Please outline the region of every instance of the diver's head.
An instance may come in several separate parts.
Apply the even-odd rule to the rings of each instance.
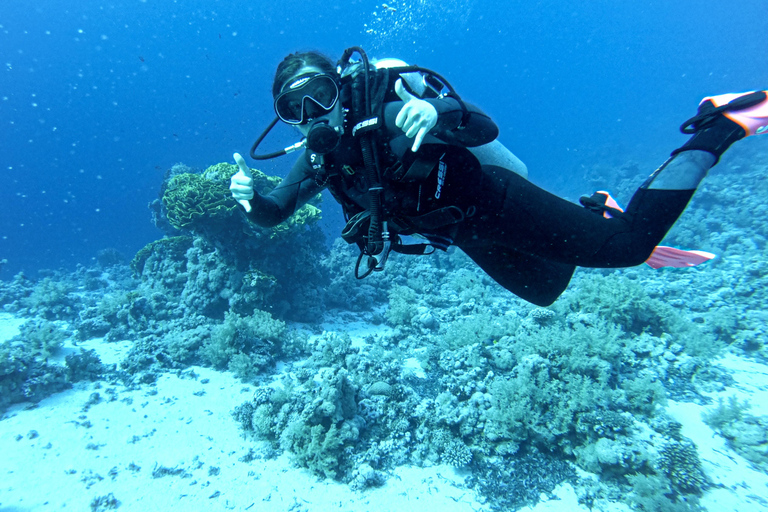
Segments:
[[[306,137],[314,125],[320,122],[340,130],[343,123],[343,115],[339,100],[339,86],[338,75],[330,59],[316,52],[293,53],[285,58],[278,67],[273,84],[274,109],[277,115],[283,122],[296,126]]]
[[[299,52],[293,53],[285,57],[282,62],[278,65],[273,82],[272,90],[273,98],[277,96],[288,82],[292,79],[300,75],[302,68],[316,68],[318,72],[331,75],[335,74],[336,69],[331,59],[318,52],[309,51],[307,52]]]
[[[339,87],[336,76],[320,72],[316,67],[302,67],[298,74],[286,83],[274,100],[274,108],[277,115],[284,123],[297,126],[303,133],[307,125],[320,118],[326,118],[329,122],[333,120],[333,113],[341,111],[339,104]]]

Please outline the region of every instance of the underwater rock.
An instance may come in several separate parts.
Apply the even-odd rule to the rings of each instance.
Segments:
[[[371,395],[382,395],[387,396],[391,395],[393,391],[392,386],[385,382],[381,381],[378,381],[373,383],[367,388],[367,392]]]
[[[375,470],[368,464],[360,464],[352,474],[350,484],[353,489],[360,491],[372,487],[378,487],[384,484],[386,477],[380,472]]]
[[[421,306],[417,308],[417,311],[413,319],[414,323],[426,329],[435,329],[439,327],[439,323],[437,319],[428,308]]]

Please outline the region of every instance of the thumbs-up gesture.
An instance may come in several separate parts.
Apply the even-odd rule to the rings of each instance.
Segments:
[[[437,111],[433,105],[426,101],[418,98],[407,91],[402,83],[402,79],[398,79],[395,84],[395,91],[398,95],[405,103],[396,118],[395,123],[397,127],[402,129],[406,136],[415,139],[411,150],[415,153],[418,150],[424,138],[431,129],[436,125],[438,116]]]
[[[249,200],[253,198],[254,194],[252,174],[242,156],[238,153],[234,153],[233,157],[239,168],[239,171],[231,177],[230,189],[234,198],[242,205],[246,212],[250,212],[251,208]]]

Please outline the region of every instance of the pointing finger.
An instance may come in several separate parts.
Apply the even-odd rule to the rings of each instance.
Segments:
[[[420,129],[418,133],[416,135],[412,149],[413,153],[414,152],[418,151],[419,148],[422,143],[422,142],[428,131],[425,127]]]

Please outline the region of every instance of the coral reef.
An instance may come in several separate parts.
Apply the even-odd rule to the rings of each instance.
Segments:
[[[286,222],[274,228],[261,228],[248,223],[228,189],[230,176],[238,170],[236,165],[222,163],[210,167],[201,173],[185,172],[172,172],[163,185],[161,200],[162,206],[156,213],[174,227],[168,238],[151,243],[137,254],[131,266],[146,285],[174,298],[178,297],[186,307],[209,317],[221,319],[227,311],[248,315],[256,309],[266,310],[284,318],[307,320],[320,317],[318,289],[328,281],[318,259],[325,245],[317,222],[320,218],[319,197],[304,206]],[[256,189],[263,193],[275,186],[279,179],[253,170]],[[295,279],[300,268],[301,279]]]
[[[280,343],[286,330],[285,323],[281,321],[273,319],[269,313],[256,310],[250,317],[241,317],[234,313],[227,313],[224,322],[214,327],[209,336],[203,343],[199,351],[203,360],[212,366],[221,369],[227,368],[245,381],[252,378],[260,371],[274,363],[274,358],[280,354]]]
[[[684,315],[644,291],[634,279],[594,271],[580,278],[586,280],[552,309],[535,308],[516,300],[501,300],[487,277],[472,269],[463,255],[453,250],[441,258],[441,266],[395,261],[398,272],[387,293],[389,307],[383,316],[394,331],[353,346],[349,336],[327,333],[305,344],[296,354],[299,361],[287,378],[259,387],[254,400],[239,407],[238,420],[246,433],[276,449],[288,450],[295,463],[319,475],[335,478],[361,489],[368,483],[357,469],[363,467],[377,486],[389,468],[408,462],[421,465],[444,463],[468,472],[468,481],[499,511],[532,503],[563,481],[575,479],[571,463],[617,483],[646,476],[666,488],[674,499],[664,498],[667,508],[675,503],[693,503],[706,484],[694,446],[683,439],[662,413],[668,395],[704,403],[703,387],[724,376],[711,365],[712,358],[725,344],[708,345],[715,336],[706,324],[686,322]],[[512,470],[531,474],[526,486],[504,481],[500,475]],[[627,293],[603,293],[602,288],[624,289]],[[403,363],[409,353],[418,366]],[[305,455],[308,445],[316,452],[315,458]],[[346,408],[339,406],[338,396],[345,396]],[[633,496],[643,496],[642,482]],[[442,272],[455,279],[437,279]],[[342,374],[347,385],[334,377]],[[383,287],[373,281],[375,291]]]
[[[703,420],[725,438],[731,448],[757,467],[764,471],[768,471],[768,416],[755,416],[747,412],[751,408],[751,404],[747,402],[741,403],[732,395],[726,403],[721,400],[717,407],[704,415]]]
[[[84,351],[66,356],[66,365],[60,365],[49,360],[58,353],[63,341],[70,335],[56,324],[40,319],[27,321],[20,329],[20,334],[0,343],[0,413],[10,405],[24,401],[37,402],[54,393],[70,388],[73,383],[86,379],[92,380],[106,373],[97,356],[91,352]]]
[[[716,361],[725,351],[767,362],[765,316],[761,307],[768,299],[768,225],[762,216],[742,216],[743,208],[768,213],[758,199],[744,198],[742,187],[765,192],[765,170],[747,162],[712,174],[666,243],[717,252],[720,258],[693,269],[578,270],[568,291],[550,308],[532,307],[501,289],[459,250],[419,258],[392,254],[386,271],[359,282],[352,275],[356,250],[338,240],[328,249],[319,226],[316,200],[290,221],[269,230],[249,225],[226,188],[237,167],[222,163],[200,172],[178,164],[169,172],[153,209],[154,221],[167,235],[139,251],[128,266],[117,252],[105,251],[92,266],[67,274],[47,271],[32,279],[21,274],[0,285],[0,299],[6,312],[29,318],[19,336],[0,345],[0,409],[21,400],[37,400],[78,380],[112,378],[137,386],[153,383],[163,371],[181,372],[196,363],[236,374],[254,392],[232,414],[252,443],[244,461],[287,453],[294,464],[321,478],[337,479],[359,490],[382,485],[397,465],[445,465],[463,477],[492,510],[512,510],[537,501],[564,481],[576,484],[586,505],[606,496],[645,511],[697,510],[699,498],[709,485],[696,449],[664,411],[668,399],[710,404],[709,391],[721,391],[734,382]],[[750,415],[746,404],[735,401],[715,405],[705,419],[737,452],[763,471],[767,465],[766,418]],[[64,340],[95,340],[105,343],[130,340],[130,351],[118,368],[105,368],[92,350],[67,355],[65,365],[52,363]],[[637,171],[631,164],[615,173],[615,186],[621,190]],[[278,180],[254,171],[259,191],[267,192]],[[379,329],[352,331],[353,322]],[[577,476],[578,469],[597,475],[598,480]],[[173,470],[158,467],[159,477]]]

